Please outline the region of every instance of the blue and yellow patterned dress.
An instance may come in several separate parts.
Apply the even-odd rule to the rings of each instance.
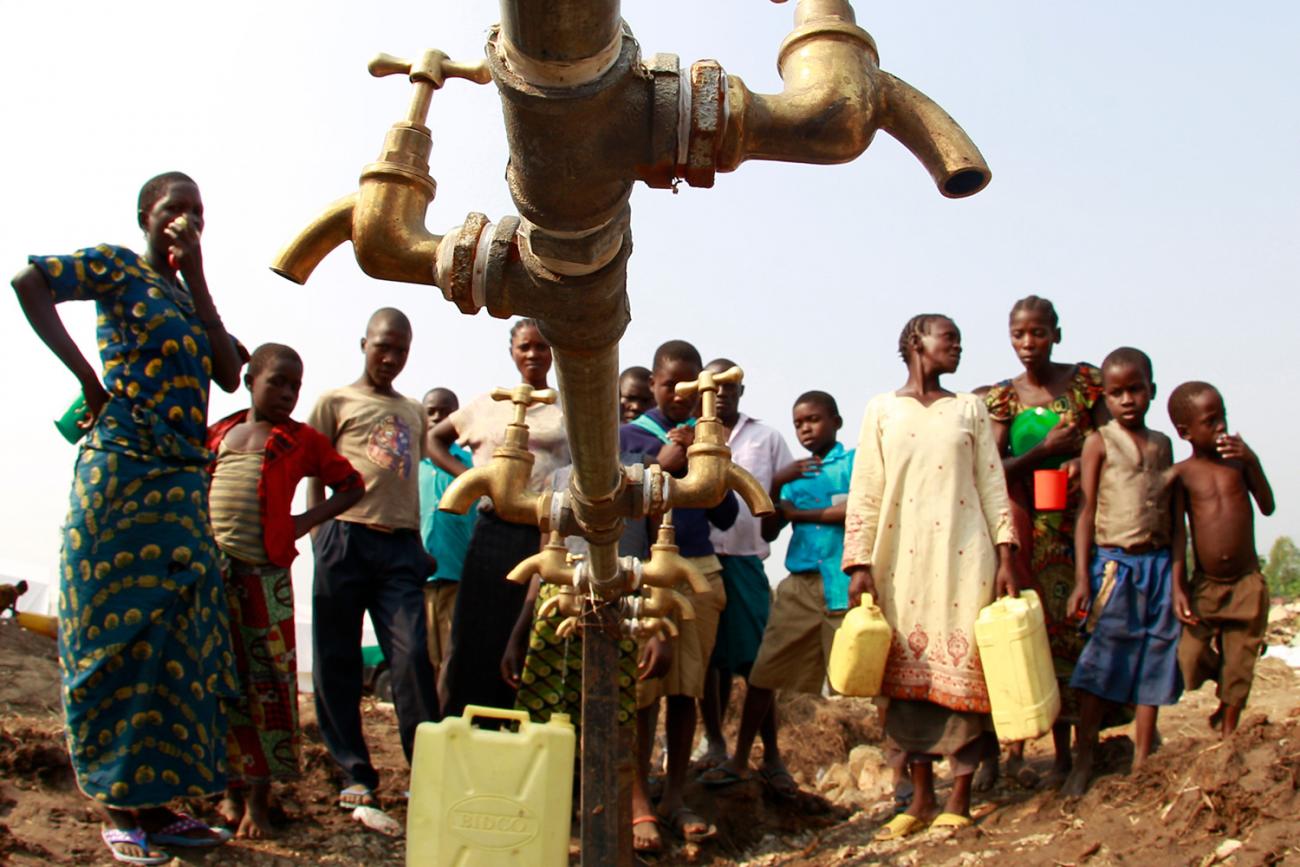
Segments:
[[[32,256],[29,261],[44,274],[55,301],[95,300],[98,342],[109,401],[79,450],[63,544],[59,603],[60,655],[69,749],[79,784],[87,795],[109,806],[131,809],[162,805],[177,797],[217,793],[225,787],[225,719],[221,700],[236,693],[227,608],[208,517],[206,421],[211,369],[210,344],[187,293],[175,289],[129,249],[103,245],[64,256]]]

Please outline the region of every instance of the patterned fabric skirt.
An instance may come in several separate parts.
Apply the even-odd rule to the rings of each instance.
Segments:
[[[516,706],[528,712],[535,722],[547,722],[554,713],[566,713],[577,730],[581,724],[582,673],[582,641],[580,632],[567,639],[558,636],[556,630],[565,617],[558,613],[544,618],[535,614],[544,602],[561,591],[557,585],[543,584],[538,595]],[[632,639],[624,638],[619,641],[619,658],[617,675],[619,687],[619,705],[618,718],[621,725],[633,724],[636,711],[636,681],[637,645]]]
[[[177,797],[213,794],[225,789],[226,720],[222,702],[236,693],[226,602],[207,516],[207,475],[201,465],[134,457],[121,452],[82,447],[77,461],[62,554],[59,603],[60,653],[69,753],[80,787],[90,797],[109,806],[132,809],[163,805]]]
[[[229,708],[230,727],[227,742],[230,788],[240,788],[247,784],[295,778],[298,774],[299,728],[296,644],[291,570],[269,565],[255,565],[224,556],[220,558],[229,606],[236,665],[242,692]]]

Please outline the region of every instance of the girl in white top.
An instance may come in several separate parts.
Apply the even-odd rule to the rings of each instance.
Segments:
[[[505,575],[519,562],[539,550],[540,538],[537,527],[503,521],[486,502],[482,507],[469,544],[453,616],[449,654],[444,663],[438,687],[443,716],[461,714],[467,704],[514,708],[514,690],[502,677],[499,666],[528,588],[505,581]],[[507,424],[513,419],[513,404],[483,394],[436,425],[429,435],[428,452],[433,462],[457,477],[467,469],[450,454],[449,446],[456,441],[473,452],[474,467],[485,466],[503,441]],[[529,449],[535,457],[529,489],[546,490],[555,471],[571,462],[562,410],[557,405],[536,405],[528,409]],[[552,359],[551,348],[532,319],[520,319],[511,328],[510,353],[523,382],[537,389],[547,388]]]

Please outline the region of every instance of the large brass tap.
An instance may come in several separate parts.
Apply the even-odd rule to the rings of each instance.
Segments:
[[[795,11],[795,27],[778,50],[778,69],[784,84],[781,94],[761,94],[750,91],[739,76],[726,73],[715,61],[699,61],[689,71],[691,106],[682,128],[690,130],[680,174],[693,186],[712,186],[715,171],[734,171],[744,160],[757,159],[824,164],[849,162],[865,151],[880,128],[905,145],[927,169],[944,197],[958,198],[976,194],[988,184],[992,171],[964,130],[936,103],[904,81],[880,69],[878,47],[868,32],[857,25],[849,0],[800,0]]]
[[[708,508],[718,504],[729,490],[734,490],[744,501],[753,515],[760,517],[773,514],[774,507],[768,494],[751,474],[732,462],[725,429],[716,414],[716,398],[719,384],[739,384],[743,378],[743,371],[739,366],[720,373],[703,370],[698,380],[676,384],[677,394],[688,396],[699,393],[701,406],[692,445],[687,448],[687,474],[681,478],[666,477],[667,503],[670,507]],[[661,477],[667,476],[660,471],[654,475]]]
[[[415,87],[406,118],[392,125],[377,161],[363,167],[359,190],[334,202],[276,256],[271,270],[297,283],[304,284],[321,259],[343,242],[351,239],[359,266],[370,276],[380,279],[433,285],[437,247],[443,236],[432,234],[425,226],[425,214],[436,193],[436,183],[428,171],[432,140],[426,121],[433,94],[449,78],[461,78],[485,85],[491,80],[485,61],[472,64],[451,61],[441,50],[427,50],[413,62],[380,53],[367,67],[374,77],[405,73]]]
[[[520,384],[513,389],[497,388],[490,393],[494,400],[514,403],[514,417],[507,427],[503,443],[494,451],[492,460],[485,466],[471,468],[456,478],[444,493],[438,506],[442,510],[463,515],[481,496],[487,496],[493,503],[496,513],[505,520],[515,523],[543,526],[548,516],[544,513],[551,499],[527,488],[535,458],[528,448],[529,434],[525,416],[529,407],[536,404],[553,404],[558,397],[553,389],[536,389],[526,384]]]

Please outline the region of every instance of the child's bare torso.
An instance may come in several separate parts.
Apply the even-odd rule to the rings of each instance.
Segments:
[[[264,448],[272,428],[271,424],[264,422],[252,422],[246,421],[232,427],[227,433],[224,439],[225,445],[230,449],[241,452],[260,451]]]
[[[1196,560],[1201,570],[1214,578],[1233,578],[1258,570],[1259,564],[1254,542],[1254,513],[1242,465],[1239,461],[1216,460],[1193,456],[1177,465],[1176,472],[1186,492],[1188,512]]]

